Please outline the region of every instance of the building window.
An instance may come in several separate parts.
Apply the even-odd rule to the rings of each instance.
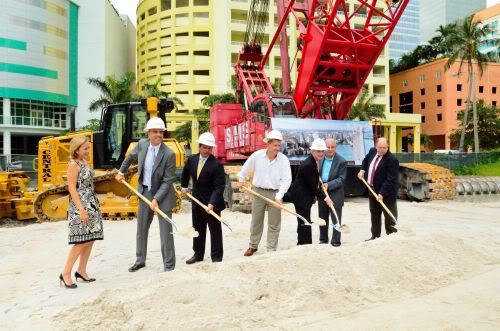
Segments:
[[[462,106],[462,99],[457,99],[457,106]]]
[[[425,76],[426,75],[422,74],[420,75],[419,76],[419,82],[424,82],[425,80]]]
[[[426,123],[425,122],[426,117],[425,116],[421,116],[421,119],[422,123]]]
[[[421,88],[420,91],[420,93],[422,96],[425,95],[425,88]]]
[[[11,124],[16,125],[56,128],[66,128],[67,121],[66,117],[67,111],[67,105],[49,102],[29,100],[13,99],[11,101]]]
[[[440,84],[438,85],[437,86],[437,92],[441,92],[442,90],[442,85]]]
[[[437,114],[437,121],[442,121],[442,114]]]
[[[409,113],[409,114],[413,113],[413,92],[410,91],[405,93],[399,94],[399,112],[402,113]]]
[[[405,78],[403,81],[403,87],[407,87],[408,86],[408,82]]]
[[[462,84],[457,84],[457,91],[462,91]]]
[[[497,101],[492,101],[492,106],[496,106],[497,105]]]
[[[157,7],[153,7],[149,9],[148,12],[148,16],[152,16],[156,14],[157,12]]]
[[[179,8],[184,7],[188,7],[189,5],[189,0],[176,0],[176,7]]]
[[[425,102],[421,102],[421,109],[424,110],[425,108]]]
[[[141,21],[145,20],[145,16],[146,17],[145,13],[142,13],[140,16]]]
[[[442,100],[441,99],[437,99],[437,106],[440,107],[442,106]]]
[[[497,90],[497,87],[492,87],[492,94],[496,94]]]
[[[479,93],[483,93],[484,91],[484,86],[479,86]]]
[[[171,0],[161,0],[161,10],[163,11],[172,9],[171,8]]]
[[[209,4],[209,0],[194,0],[194,6],[208,6]]]
[[[436,71],[435,76],[436,80],[439,80],[441,77],[441,71]]]

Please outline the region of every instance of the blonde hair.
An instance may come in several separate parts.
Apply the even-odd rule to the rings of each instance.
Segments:
[[[89,142],[89,141],[88,137],[84,136],[79,136],[81,137],[76,137],[71,140],[70,143],[70,159],[76,159],[77,156],[76,153],[78,150],[84,143]]]

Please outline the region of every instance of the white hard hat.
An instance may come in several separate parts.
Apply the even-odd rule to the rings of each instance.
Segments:
[[[316,138],[312,143],[310,149],[312,150],[321,151],[325,151],[328,149],[324,140],[319,138]]]
[[[198,143],[201,144],[212,147],[214,147],[216,146],[215,142],[215,138],[213,134],[209,132],[204,132],[206,133],[201,134],[197,140]]]
[[[165,125],[162,119],[158,117],[153,117],[149,119],[146,126],[145,131],[147,131],[151,129],[159,129],[165,131],[166,129]]]
[[[276,140],[283,141],[283,137],[280,131],[276,130],[271,130],[273,131],[268,132],[264,141],[265,142],[267,143],[268,140]]]

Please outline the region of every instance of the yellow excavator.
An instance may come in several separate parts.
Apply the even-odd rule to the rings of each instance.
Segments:
[[[120,165],[127,153],[133,149],[138,141],[146,136],[144,129],[149,118],[159,116],[165,121],[165,115],[175,107],[171,99],[160,99],[152,97],[138,102],[131,102],[109,105],[102,110],[100,130],[96,132],[84,131],[69,134],[65,136],[42,138],[39,143],[38,156],[33,162],[33,167],[37,171],[38,179],[37,191],[29,192],[27,186],[29,179],[27,175],[22,172],[0,172],[0,218],[5,217],[15,218],[19,220],[28,219],[35,217],[42,221],[65,220],[68,207],[68,190],[66,180],[66,171],[69,160],[69,144],[72,138],[85,135],[91,142],[91,151],[88,162],[96,171],[94,182],[95,189],[99,199],[102,213],[105,219],[131,219],[137,217],[138,199],[125,186],[117,183],[114,179],[116,168]],[[164,137],[164,143],[176,154],[176,166],[179,170],[184,166],[185,156],[184,148],[174,139]],[[134,186],[137,185],[137,168],[133,165],[126,174],[126,180]],[[178,195],[176,211],[180,209],[181,197]]]

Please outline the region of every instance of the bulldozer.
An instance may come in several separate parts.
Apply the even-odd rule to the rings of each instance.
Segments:
[[[165,122],[166,113],[170,112],[174,107],[172,100],[152,97],[136,102],[113,104],[103,108],[101,115],[101,125],[99,131],[94,132],[88,131],[75,132],[64,136],[55,137],[49,136],[41,139],[38,146],[38,156],[33,161],[33,167],[38,176],[37,191],[28,192],[27,187],[30,178],[23,172],[0,172],[0,218],[4,217],[15,218],[19,220],[37,218],[41,221],[54,221],[66,219],[66,215],[69,204],[66,176],[67,165],[70,160],[69,145],[72,138],[80,136],[87,137],[91,143],[91,151],[87,163],[96,170],[94,185],[99,201],[103,218],[110,220],[132,219],[137,217],[138,199],[123,185],[119,185],[114,179],[116,172],[115,168],[119,166],[125,157],[135,146],[138,141],[146,136],[145,127],[149,117],[160,116]],[[163,143],[176,154],[176,168],[183,168],[185,160],[185,150],[175,139],[165,137]],[[137,186],[137,167],[132,165],[125,175],[126,180],[133,186]],[[177,198],[177,206],[173,212],[180,210],[181,200],[180,194]]]

